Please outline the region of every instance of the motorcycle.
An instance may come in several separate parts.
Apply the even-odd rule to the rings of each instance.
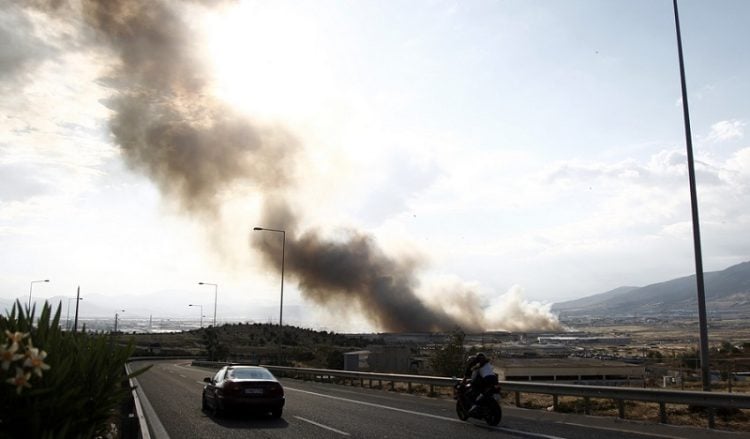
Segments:
[[[499,384],[496,384],[489,389],[485,391],[481,398],[478,398],[478,394],[472,390],[470,381],[464,379],[457,382],[454,386],[454,394],[453,396],[456,401],[456,410],[458,418],[465,421],[472,417],[485,420],[488,425],[495,426],[499,424],[502,418],[502,410],[499,402],[501,398]],[[473,410],[470,410],[475,403],[477,407]]]

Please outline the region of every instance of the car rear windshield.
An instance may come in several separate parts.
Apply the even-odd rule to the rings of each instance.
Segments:
[[[229,369],[228,374],[229,378],[240,379],[256,379],[273,380],[274,378],[272,374],[268,370],[264,369],[254,368],[238,368],[234,369]]]

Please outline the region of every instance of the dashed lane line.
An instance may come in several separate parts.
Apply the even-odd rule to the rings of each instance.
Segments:
[[[298,416],[294,416],[295,418],[319,427],[339,434],[345,436],[350,436],[350,434],[348,433],[334,428],[314,421]]]
[[[308,394],[315,396],[342,401],[362,405],[394,411],[404,413],[452,422],[464,424],[466,422],[455,418],[451,418],[427,413],[397,408],[385,405],[367,402],[346,398],[335,396],[293,388],[285,387],[285,390]],[[534,433],[502,427],[488,427],[496,430],[522,437],[544,439],[565,439],[561,437]]]

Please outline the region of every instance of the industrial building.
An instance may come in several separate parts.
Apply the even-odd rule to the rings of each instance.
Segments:
[[[549,358],[539,358],[535,359],[505,359],[494,362],[495,370],[501,380],[514,381],[546,381],[560,383],[598,385],[643,385],[645,377],[645,366],[630,364],[618,361],[599,360],[576,358],[557,359]]]

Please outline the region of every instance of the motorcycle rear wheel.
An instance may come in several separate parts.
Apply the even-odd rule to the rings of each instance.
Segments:
[[[502,410],[500,406],[497,402],[492,401],[487,408],[487,413],[485,417],[486,423],[491,426],[497,426],[500,422],[502,418]]]

